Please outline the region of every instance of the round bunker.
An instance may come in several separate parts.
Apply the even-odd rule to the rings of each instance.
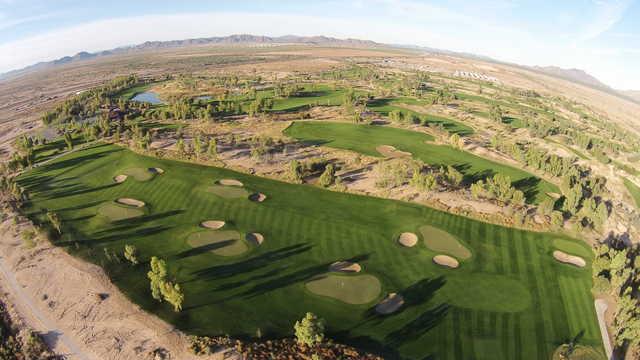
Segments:
[[[233,179],[222,179],[217,182],[217,183],[224,186],[229,186],[242,187],[243,185],[243,183],[237,180]]]
[[[130,168],[123,170],[121,174],[129,176],[133,178],[138,181],[142,182],[151,180],[154,176],[156,174],[149,170],[151,169],[137,167],[135,168]]]
[[[120,174],[122,175],[118,175],[112,180],[117,183],[123,183],[129,177],[126,175]]]
[[[216,184],[206,188],[206,191],[214,194],[218,196],[226,199],[245,198],[250,194],[244,187],[230,186],[220,185]]]
[[[232,230],[222,231],[210,230],[206,230],[190,234],[187,239],[187,242],[190,246],[199,250],[209,251],[220,256],[238,256],[248,251],[249,249],[248,245],[242,240],[239,232]]]
[[[308,281],[305,286],[309,291],[317,295],[329,297],[346,303],[355,305],[368,303],[376,299],[379,295],[381,291],[381,283],[375,276],[369,275],[355,275],[351,276],[332,274],[328,274]]]
[[[339,261],[332,263],[329,267],[329,271],[332,272],[355,273],[359,273],[362,269],[361,266],[357,263],[355,263],[347,261]]]
[[[247,241],[256,245],[256,246],[260,246],[264,241],[264,237],[262,234],[253,232],[255,233],[247,233],[245,237]]]
[[[261,193],[254,193],[249,196],[249,200],[256,202],[262,202],[267,199],[266,195],[265,195]]]
[[[413,155],[409,152],[402,151],[397,149],[393,146],[389,145],[381,145],[376,147],[376,151],[377,151],[382,155],[385,157],[389,158],[393,158],[406,157],[412,156]]]
[[[425,245],[434,252],[447,254],[463,260],[469,259],[472,255],[469,249],[464,246],[458,239],[449,233],[433,226],[426,225],[419,228],[419,230],[422,235]]]
[[[133,207],[120,205],[114,202],[107,202],[98,207],[97,214],[103,216],[109,220],[113,222],[142,216],[145,212],[140,208]]]
[[[199,224],[203,227],[210,229],[217,230],[221,228],[226,224],[225,221],[217,220],[206,220],[208,221],[204,221]]]
[[[162,168],[156,167],[152,167],[147,170],[154,174],[158,174],[159,175],[164,174],[164,170]]]
[[[399,310],[404,304],[404,298],[400,295],[396,293],[390,293],[379,303],[375,306],[375,311],[380,314],[385,315],[393,313]]]
[[[409,232],[403,232],[405,233],[401,233],[397,240],[399,244],[405,247],[412,247],[416,245],[418,241],[418,238],[416,234]]]
[[[454,258],[450,256],[446,255],[437,255],[433,257],[433,262],[444,267],[451,268],[458,268],[459,266],[459,262]]]
[[[553,257],[558,261],[567,264],[573,265],[581,268],[586,266],[586,263],[584,259],[580,257],[568,254],[558,250],[553,251]]]
[[[140,208],[145,206],[145,202],[136,199],[130,198],[120,198],[115,201],[118,203],[124,205]]]

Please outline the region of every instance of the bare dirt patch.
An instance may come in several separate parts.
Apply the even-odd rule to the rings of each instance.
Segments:
[[[581,268],[586,266],[586,263],[584,259],[580,257],[568,254],[558,250],[553,251],[553,257],[558,261],[564,263],[576,266]]]
[[[454,258],[450,256],[446,255],[437,255],[433,257],[433,262],[439,265],[450,268],[458,268],[459,266],[459,262]]]
[[[376,305],[375,310],[377,313],[385,315],[393,313],[399,310],[404,304],[404,298],[400,295],[396,293],[391,293],[384,298],[381,302]]]
[[[118,203],[124,205],[132,206],[140,208],[145,206],[145,203],[142,201],[136,199],[130,198],[120,198],[115,201]]]
[[[408,232],[401,233],[397,240],[399,244],[405,247],[412,247],[416,245],[418,241],[418,238],[416,234]]]
[[[210,229],[216,230],[221,228],[226,224],[225,221],[217,220],[206,220],[208,221],[203,221],[200,225],[203,227]]]
[[[389,145],[381,145],[377,147],[376,148],[376,152],[377,151],[382,155],[385,157],[390,158],[409,157],[413,155],[409,152],[402,151],[397,149],[393,146]]]
[[[361,266],[357,263],[355,263],[347,261],[339,261],[332,263],[329,267],[329,271],[334,272],[356,273],[361,271]]]

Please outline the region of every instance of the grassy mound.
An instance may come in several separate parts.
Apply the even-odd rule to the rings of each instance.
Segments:
[[[554,239],[552,244],[556,249],[571,255],[579,256],[586,260],[593,257],[593,252],[588,245],[583,242],[578,241],[559,238]]]
[[[249,193],[246,189],[242,187],[230,186],[219,185],[215,185],[207,186],[206,191],[214,194],[220,197],[227,199],[244,198],[248,197]]]
[[[463,260],[469,259],[472,255],[468,248],[467,248],[455,237],[447,232],[432,226],[426,225],[419,228],[419,230],[422,235],[425,245],[431,250],[435,252],[447,254]]]
[[[235,256],[240,255],[250,250],[246,243],[242,240],[239,232],[231,230],[222,231],[208,230],[190,234],[187,239],[187,242],[190,246],[199,250],[206,250],[221,256]]]
[[[349,304],[365,304],[375,300],[379,295],[381,291],[381,283],[375,276],[369,275],[346,276],[342,275],[330,274],[308,281],[305,285],[308,290],[315,294],[323,296],[330,297]]]
[[[151,180],[154,176],[154,172],[150,172],[148,168],[138,167],[134,167],[132,168],[128,168],[121,172],[121,174],[131,177],[138,181],[142,181],[142,182]]]
[[[97,214],[105,217],[111,221],[118,221],[138,217],[144,215],[143,209],[136,207],[134,207],[118,204],[114,202],[108,202],[101,205],[98,209]]]

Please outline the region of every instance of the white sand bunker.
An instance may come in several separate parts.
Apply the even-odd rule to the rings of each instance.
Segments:
[[[130,206],[139,207],[144,207],[145,205],[146,204],[142,201],[131,198],[120,198],[116,200],[117,203]]]
[[[361,267],[358,263],[355,263],[347,261],[339,261],[332,263],[329,267],[329,271],[334,272],[356,273],[360,272],[362,268]]]
[[[459,266],[459,262],[454,258],[450,256],[446,255],[437,255],[433,257],[433,262],[439,265],[450,268],[458,268]]]
[[[200,225],[203,227],[216,230],[221,228],[225,225],[225,221],[215,220],[206,220],[208,221],[203,221]]]
[[[408,247],[412,247],[416,245],[418,241],[418,238],[416,234],[408,232],[403,232],[398,238],[398,243],[403,246]]]
[[[553,257],[558,261],[564,263],[573,265],[579,267],[585,267],[586,263],[584,259],[580,257],[568,254],[558,250],[557,250],[553,252]]]
[[[127,175],[119,175],[113,178],[114,182],[119,183],[123,183],[128,177]]]
[[[164,170],[161,168],[155,167],[151,167],[153,168],[149,168],[149,171],[155,174],[161,175],[159,174],[164,174]]]
[[[412,154],[408,152],[402,151],[397,149],[393,146],[387,145],[381,145],[376,147],[376,151],[377,151],[385,157],[390,158],[394,158],[412,156]]]
[[[222,179],[218,181],[218,184],[225,186],[233,186],[242,187],[243,185],[243,183],[237,180],[233,179]]]
[[[264,241],[264,237],[262,234],[253,232],[255,233],[250,233],[246,234],[246,240],[258,246],[262,244]]]
[[[393,313],[399,310],[404,304],[404,298],[400,295],[396,293],[391,293],[384,298],[381,302],[376,305],[375,310],[377,313],[385,315]]]
[[[262,202],[267,199],[266,195],[265,195],[261,193],[254,193],[249,196],[249,200],[256,202]]]

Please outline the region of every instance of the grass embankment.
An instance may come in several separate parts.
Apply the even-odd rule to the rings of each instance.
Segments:
[[[116,285],[136,303],[188,333],[253,337],[259,330],[264,338],[292,336],[292,324],[309,310],[326,319],[329,337],[370,350],[385,350],[387,358],[490,359],[549,359],[558,344],[584,330],[583,345],[601,346],[591,292],[590,256],[584,269],[558,263],[552,258],[554,235],[528,232],[487,224],[409,203],[333,192],[306,185],[293,185],[217,168],[141,156],[116,146],[102,145],[75,152],[20,176],[19,183],[27,188],[33,202],[25,209],[31,218],[43,218],[43,208],[58,213],[63,221],[63,237],[55,244],[104,267]],[[351,304],[332,297],[314,294],[306,288],[309,281],[328,272],[328,266],[339,259],[361,263],[363,271],[353,276],[370,275],[380,280],[379,296],[343,300],[369,303]],[[401,232],[418,232],[422,225],[436,226],[467,245],[474,255],[457,269],[445,269],[431,262],[435,254],[420,241],[414,248],[401,248],[395,241]],[[146,275],[151,255],[167,259],[170,279],[182,285],[186,298],[183,311],[175,314],[170,305],[152,300]],[[249,251],[218,254],[220,239],[204,238],[195,241],[191,234],[203,231],[200,222],[211,219],[226,220],[225,228],[241,233],[260,232],[266,240],[259,246],[242,242]],[[109,222],[96,213],[101,205],[126,197],[146,202],[145,215]],[[248,191],[265,193],[269,198],[261,204],[245,198],[224,198],[206,190],[219,179],[239,179]],[[163,168],[165,173],[143,183],[131,178],[117,185],[112,178],[128,168]],[[406,301],[402,311],[386,316],[375,315],[374,305],[390,292],[399,292]],[[137,246],[141,263],[135,267],[104,252],[122,254],[125,243]]]
[[[349,150],[372,156],[381,156],[376,147],[383,145],[391,145],[402,151],[410,152],[415,158],[432,165],[454,166],[465,175],[465,182],[470,183],[500,173],[510,177],[514,186],[524,192],[528,202],[540,202],[546,198],[548,192],[560,192],[556,186],[525,171],[488,160],[446,145],[438,145],[427,142],[434,140],[430,135],[413,131],[373,125],[357,125],[345,123],[323,122],[295,122],[284,131],[286,135],[300,140],[313,142],[331,147]]]
[[[640,188],[636,184],[629,180],[625,178],[623,181],[625,186],[632,197],[635,203],[636,207],[640,209]]]

